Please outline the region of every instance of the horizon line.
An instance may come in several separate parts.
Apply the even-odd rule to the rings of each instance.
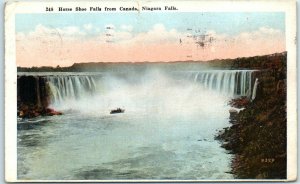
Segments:
[[[224,60],[233,60],[241,58],[261,57],[266,56],[271,56],[279,54],[287,54],[287,51],[282,51],[284,52],[276,52],[271,54],[267,54],[250,56],[239,57],[231,58],[225,58],[219,59],[221,58],[217,58],[210,60],[190,60],[172,61],[127,61],[111,62],[107,61],[91,62],[75,62],[71,65],[67,66],[59,66],[61,65],[53,66],[32,66],[28,67],[24,66],[17,66],[17,68],[30,68],[34,67],[38,68],[47,67],[55,68],[58,66],[61,68],[68,68],[73,66],[76,64],[118,64],[122,63],[126,64],[135,64],[150,63],[154,63],[152,64],[159,63],[175,63],[194,62],[210,62]]]

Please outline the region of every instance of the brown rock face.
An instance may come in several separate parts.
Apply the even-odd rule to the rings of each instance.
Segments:
[[[17,83],[18,89],[18,101],[21,103],[36,105],[40,107],[44,107],[48,106],[48,93],[46,89],[46,82],[44,78],[43,77],[35,76],[20,76],[22,77],[18,77]]]
[[[49,101],[49,93],[47,83],[45,78],[41,76],[19,76],[17,82],[17,89],[18,113],[17,115],[22,118],[31,118],[36,117],[42,115],[61,115],[62,113],[51,109],[51,110],[48,109]]]
[[[286,74],[286,55],[276,55],[267,57],[261,62],[256,61],[244,63],[237,63],[238,66],[246,66],[250,68],[258,67],[261,70],[255,76],[260,82],[257,88],[257,93],[256,98],[252,101],[248,101],[244,98],[236,99],[232,100],[229,104],[235,107],[244,107],[245,109],[240,111],[237,115],[230,117],[231,126],[221,131],[215,138],[223,142],[222,147],[234,154],[231,165],[232,172],[236,178],[249,179],[285,179],[287,172],[287,116],[286,112],[287,110],[286,97],[287,93]]]

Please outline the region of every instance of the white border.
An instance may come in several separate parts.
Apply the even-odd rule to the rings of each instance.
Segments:
[[[59,2],[10,2],[6,4],[5,13],[5,180],[11,182],[88,182],[176,182],[192,182],[196,180],[17,180],[17,130],[16,126],[17,102],[16,77],[17,70],[16,63],[15,36],[15,14],[20,13],[50,13],[44,11],[46,6],[52,5],[53,7],[62,6],[74,7],[79,6],[83,7],[98,6],[103,7],[108,5],[117,7],[121,6],[155,6],[174,5],[179,8],[179,12],[195,12],[199,11],[212,12],[267,12],[280,11],[286,13],[286,49],[288,54],[287,59],[287,122],[287,138],[288,142],[287,147],[287,181],[291,181],[296,180],[297,174],[297,107],[296,58],[296,3],[294,0],[264,1],[200,1],[162,1],[109,1],[95,2],[96,1],[85,2],[73,2],[69,1]],[[239,180],[241,179],[227,180],[197,180],[198,182],[213,181],[277,181],[286,181],[284,180]],[[88,12],[91,13],[106,13],[104,12]],[[73,12],[62,12],[65,13],[75,13]],[[62,13],[54,11],[53,13]]]

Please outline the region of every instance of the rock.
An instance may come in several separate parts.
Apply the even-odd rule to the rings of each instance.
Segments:
[[[36,117],[40,115],[40,113],[36,112],[34,114],[35,118]]]
[[[249,99],[246,97],[240,97],[242,98],[233,99],[229,102],[229,106],[230,105],[233,107],[238,108],[242,108],[248,105],[249,103]]]
[[[20,109],[24,111],[25,111],[29,110],[29,106],[27,105],[21,105]]]
[[[238,113],[239,112],[235,109],[230,109],[229,111],[230,115],[230,119],[231,118],[235,117]]]
[[[279,80],[276,86],[276,92],[279,94],[284,94],[285,86],[285,84],[283,80]]]
[[[24,112],[21,110],[19,113],[19,117],[23,117],[24,116]]]
[[[46,111],[46,115],[50,116],[57,115],[62,115],[62,113],[54,110],[55,109],[47,108]]]
[[[257,179],[265,179],[267,175],[268,174],[264,172],[264,173],[259,174],[254,178]]]
[[[48,95],[49,90],[44,77],[42,76],[18,76],[17,81],[18,85],[17,86],[17,98],[19,102],[27,104],[32,104],[35,106],[43,107],[47,107],[49,103],[49,93]]]
[[[54,110],[53,115],[62,115],[62,113],[57,111],[55,111]]]
[[[44,108],[37,106],[31,105],[27,105],[21,104],[19,107],[18,111],[17,116],[21,118],[32,118],[40,116],[49,116],[58,115],[62,115],[62,113],[53,109],[49,108]]]

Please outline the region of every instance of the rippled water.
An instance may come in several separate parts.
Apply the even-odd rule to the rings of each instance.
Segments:
[[[228,126],[228,98],[213,91],[206,90],[198,83],[175,80],[160,75],[138,83],[134,83],[115,78],[98,81],[98,90],[96,94],[81,99],[66,101],[62,104],[53,105],[54,108],[63,111],[64,115],[49,117],[39,117],[35,119],[18,121],[18,179],[57,180],[65,179],[72,180],[133,179],[182,179],[186,180],[203,179],[229,179],[233,176],[227,173],[230,169],[230,155],[220,147],[220,143],[213,139],[218,130]],[[125,113],[112,115],[108,112],[115,107],[125,108]]]

